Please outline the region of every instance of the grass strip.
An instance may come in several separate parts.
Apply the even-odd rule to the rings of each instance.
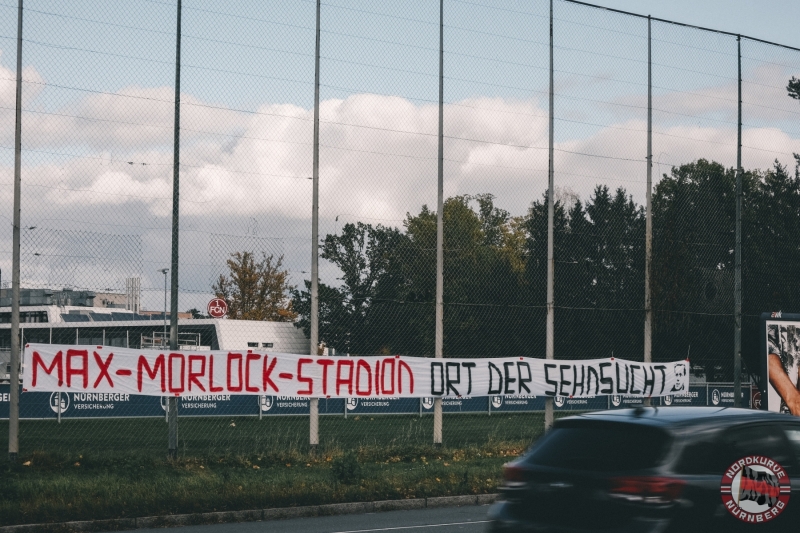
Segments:
[[[294,506],[496,492],[502,464],[520,454],[543,430],[541,413],[509,415],[455,415],[446,417],[443,448],[431,445],[432,417],[392,416],[322,417],[320,447],[313,455],[307,446],[308,417],[180,419],[180,457],[175,461],[166,459],[166,424],[160,419],[68,420],[59,425],[50,421],[23,421],[21,425],[21,464],[0,470],[0,525],[35,523]],[[0,425],[1,438],[7,438],[7,422]]]

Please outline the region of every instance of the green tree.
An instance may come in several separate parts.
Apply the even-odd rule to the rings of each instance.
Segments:
[[[788,82],[787,89],[789,97],[795,99],[800,100],[800,79],[793,76]]]
[[[374,226],[359,222],[355,224],[346,224],[339,235],[326,235],[321,246],[321,257],[336,265],[342,274],[339,279],[342,283],[338,288],[320,284],[319,295],[319,340],[339,351],[350,353],[375,353],[376,332],[372,323],[370,311],[376,297],[379,283],[389,270],[391,262],[402,236],[399,230],[380,225]],[[306,281],[306,290],[292,292],[293,302],[301,317],[297,325],[310,333],[310,283]]]
[[[229,271],[227,275],[222,274],[212,288],[216,297],[224,299],[228,305],[228,317],[235,319],[284,322],[294,320],[297,316],[288,297],[293,288],[288,282],[288,271],[282,268],[283,256],[276,259],[271,255],[262,254],[261,260],[257,262],[252,252],[236,252],[226,261]]]

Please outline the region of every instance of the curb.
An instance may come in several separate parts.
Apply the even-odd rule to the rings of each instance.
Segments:
[[[368,502],[358,502],[253,510],[184,514],[131,518],[67,522],[44,524],[29,524],[0,526],[0,533],[60,533],[114,531],[148,528],[261,521],[308,517],[374,513],[390,511],[491,504],[496,500],[498,494],[451,496]]]

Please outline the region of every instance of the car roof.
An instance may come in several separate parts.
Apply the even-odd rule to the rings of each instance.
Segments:
[[[667,429],[698,425],[706,426],[710,425],[725,426],[743,422],[776,421],[787,423],[797,422],[796,418],[783,414],[772,412],[749,409],[721,407],[706,407],[677,406],[673,407],[641,407],[629,409],[610,410],[587,413],[563,418],[557,421],[556,425],[585,421],[637,424],[660,427]]]

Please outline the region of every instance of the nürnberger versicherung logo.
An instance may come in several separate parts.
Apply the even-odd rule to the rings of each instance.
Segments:
[[[779,463],[765,456],[751,455],[742,458],[732,464],[723,475],[720,488],[723,505],[733,516],[742,521],[750,523],[763,523],[771,520],[784,512],[789,500],[791,488],[789,478],[785,470]]]

